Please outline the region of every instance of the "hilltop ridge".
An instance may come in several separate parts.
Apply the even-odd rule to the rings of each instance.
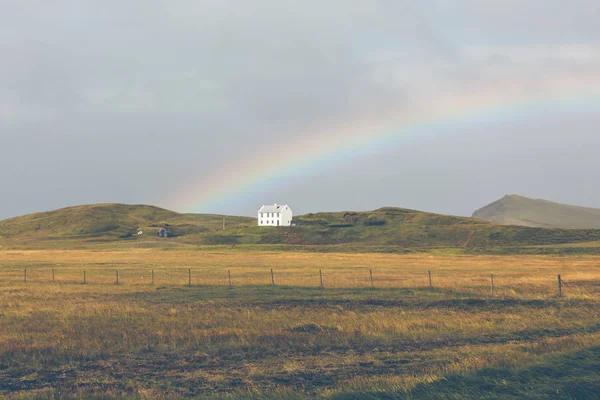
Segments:
[[[600,229],[600,209],[568,205],[540,199],[533,199],[518,195],[508,195],[474,212],[473,217],[498,223],[504,225],[516,225],[534,227],[576,229]]]
[[[100,204],[84,205],[63,208],[51,211],[29,214],[0,221],[0,236],[7,238],[19,238],[29,241],[36,240],[67,239],[84,239],[103,238],[107,240],[128,238],[134,236],[140,230],[151,236],[162,227],[167,227],[172,237],[215,230],[221,227],[223,216],[207,214],[183,214],[150,205],[131,205],[115,203]],[[253,218],[243,217],[228,217],[230,223],[241,224],[252,222]]]
[[[358,212],[351,211],[314,213],[296,216],[292,227],[258,227],[255,218],[204,214],[183,214],[153,206],[116,204],[98,204],[70,207],[52,211],[32,214],[0,221],[0,248],[78,248],[98,245],[123,247],[138,246],[210,246],[217,245],[274,246],[278,248],[337,249],[341,251],[409,251],[417,249],[482,249],[510,247],[559,245],[600,241],[600,230],[574,230],[502,225],[481,219],[437,214],[395,207],[383,207],[372,211]],[[169,239],[163,240],[156,237],[156,232],[161,228],[167,228]],[[144,235],[136,235],[140,229]],[[223,219],[227,221],[223,230]]]

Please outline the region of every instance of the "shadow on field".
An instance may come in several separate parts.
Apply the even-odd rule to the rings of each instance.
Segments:
[[[415,359],[390,359],[378,364],[368,362],[351,365],[343,365],[335,369],[322,369],[288,372],[280,370],[252,376],[251,381],[254,387],[261,388],[261,393],[253,397],[247,391],[245,395],[225,395],[237,389],[245,389],[248,384],[247,359],[237,364],[224,364],[222,359],[174,354],[153,354],[93,360],[50,371],[20,370],[6,371],[7,380],[0,390],[21,391],[52,389],[49,396],[17,397],[34,399],[77,398],[125,398],[138,399],[138,389],[148,385],[159,388],[169,394],[169,398],[290,399],[295,398],[317,398],[314,394],[324,387],[336,385],[353,375],[368,376],[394,375],[406,372],[407,366]],[[536,364],[515,368],[486,368],[463,374],[448,375],[434,382],[418,384],[413,389],[390,392],[344,392],[331,396],[332,400],[370,400],[383,399],[414,400],[485,399],[496,400],[539,399],[600,400],[600,347],[593,347],[588,349],[547,357]],[[268,394],[278,384],[294,390],[285,394]],[[228,371],[223,380],[209,380],[205,379],[218,371]],[[79,395],[71,396],[75,388]]]
[[[433,383],[421,384],[406,392],[382,392],[342,393],[334,396],[333,400],[417,399],[498,399],[508,400],[531,399],[565,399],[600,400],[600,347],[591,348],[559,356],[548,357],[543,363],[517,369],[508,369],[486,368],[467,375],[450,375]]]
[[[564,300],[554,298],[546,299],[525,299],[494,297],[486,297],[474,293],[449,289],[409,288],[387,289],[351,288],[335,289],[327,289],[281,286],[253,286],[228,288],[221,286],[194,286],[190,287],[158,287],[153,291],[126,293],[117,297],[122,301],[153,305],[167,304],[172,305],[182,304],[191,305],[209,301],[213,304],[217,303],[233,305],[243,304],[258,307],[290,308],[297,307],[343,307],[347,309],[379,307],[422,309],[435,308],[461,310],[495,310],[513,307],[544,308],[560,308]],[[568,300],[571,305],[585,306],[592,302],[584,299]]]

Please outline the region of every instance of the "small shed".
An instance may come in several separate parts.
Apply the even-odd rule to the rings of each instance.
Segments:
[[[159,229],[157,233],[157,236],[161,238],[167,238],[168,236],[168,230],[167,232],[166,228],[163,227]]]

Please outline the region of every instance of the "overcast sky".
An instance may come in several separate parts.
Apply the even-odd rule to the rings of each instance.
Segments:
[[[0,0],[0,218],[78,204],[109,202],[153,204],[181,211],[253,215],[262,203],[288,203],[296,213],[341,210],[364,210],[391,205],[465,216],[508,193],[600,208],[600,85],[600,3],[596,0],[325,0],[181,0],[177,1],[145,0]],[[378,145],[333,152],[313,164],[308,154],[304,168],[291,168],[270,157],[274,151],[302,155],[294,143],[318,141],[330,126],[348,126],[360,115],[408,115],[417,104],[421,110],[440,100],[487,97],[510,91],[508,105],[533,97],[543,99],[569,92],[569,102],[549,102],[477,118],[468,117],[402,132]],[[228,184],[233,170],[253,171],[259,157],[261,165],[280,171],[259,176],[249,188]],[[215,180],[228,189],[212,199],[202,190],[213,191]]]

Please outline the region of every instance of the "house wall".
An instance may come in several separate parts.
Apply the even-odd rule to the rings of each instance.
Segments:
[[[277,222],[278,220],[281,227],[282,223],[282,217],[280,213],[263,213],[262,212],[263,216],[259,213],[258,218],[258,225],[261,226],[278,226]]]
[[[282,210],[281,217],[282,215],[281,221],[281,225],[284,226],[291,226],[292,222],[293,216],[292,210],[288,207],[287,206]]]

